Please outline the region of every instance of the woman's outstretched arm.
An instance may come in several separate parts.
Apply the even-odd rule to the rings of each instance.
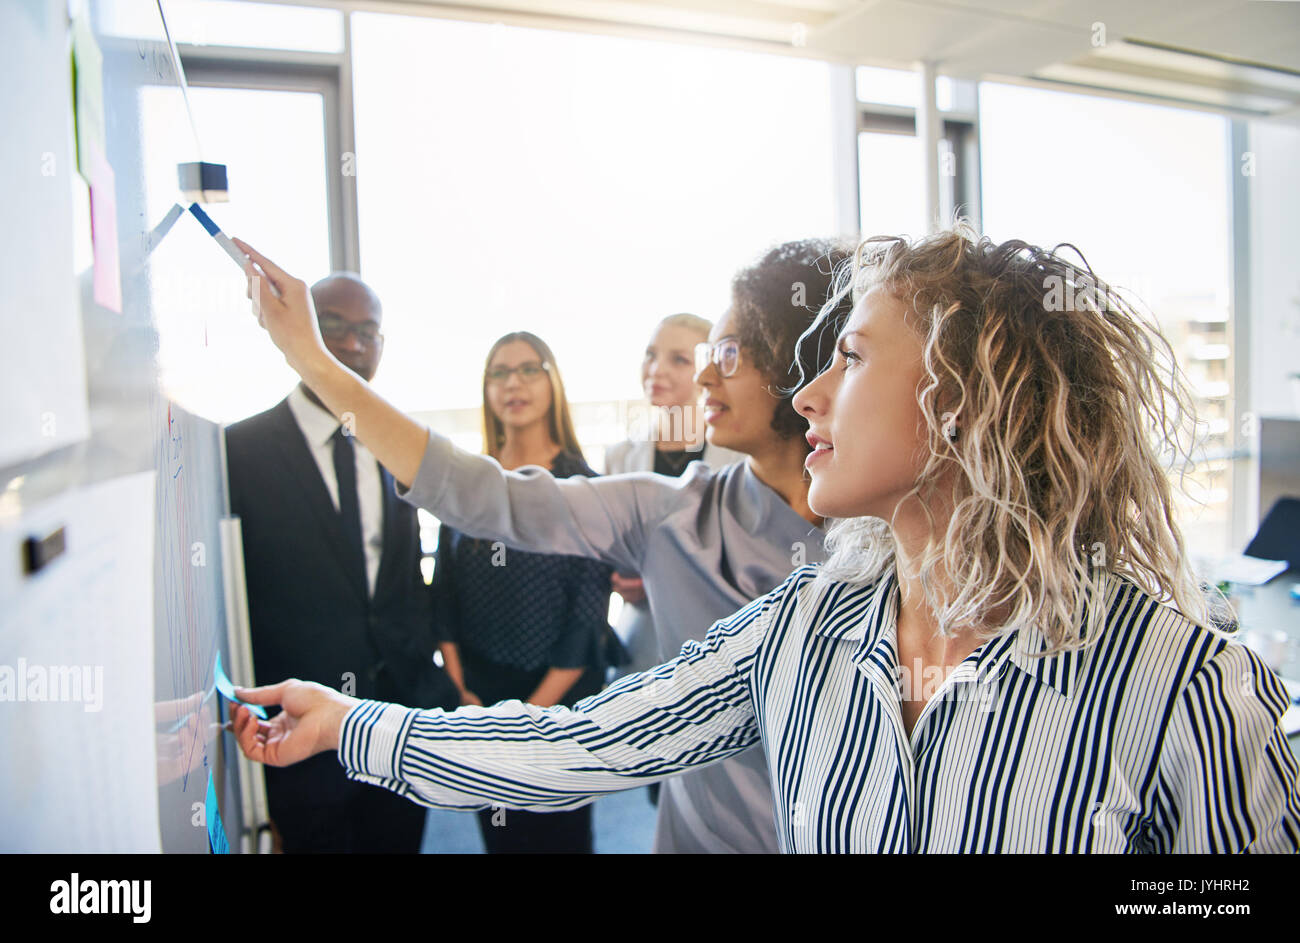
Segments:
[[[675,660],[648,671],[623,678],[604,692],[569,707],[542,708],[516,701],[446,712],[348,698],[323,686],[293,681],[258,689],[236,689],[239,696],[251,703],[281,705],[285,710],[270,721],[259,722],[245,707],[234,708],[234,730],[247,757],[273,765],[286,765],[334,748],[349,778],[382,786],[423,805],[460,810],[500,807],[545,811],[576,808],[604,794],[663,779],[687,769],[725,759],[758,743],[760,736],[749,685],[753,660],[785,584],[712,628],[703,643],[689,641]]]
[[[401,412],[331,355],[321,339],[308,287],[242,241],[234,240],[248,256],[249,293],[260,322],[304,382],[397,479],[399,494],[410,503],[428,509],[441,521],[473,537],[498,541],[520,550],[574,555],[597,559],[632,573],[639,569],[647,522],[659,522],[680,491],[682,482],[646,474],[590,479],[581,477],[558,479],[536,467],[508,473],[489,457],[466,452]]]
[[[249,258],[244,271],[249,279],[249,294],[260,325],[264,327],[291,367],[322,402],[357,437],[394,476],[399,483],[413,482],[423,454],[429,430],[394,407],[329,352],[321,337],[311,294],[305,282],[287,273],[242,240],[233,240]]]

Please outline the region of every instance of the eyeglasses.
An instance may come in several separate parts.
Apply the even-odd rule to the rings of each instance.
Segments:
[[[512,374],[517,372],[521,380],[526,383],[531,383],[545,374],[550,368],[550,364],[537,362],[527,362],[515,367],[493,367],[486,372],[486,378],[489,383],[496,384],[503,384],[507,382]]]
[[[740,341],[734,337],[726,337],[715,344],[703,343],[697,344],[695,348],[695,360],[696,372],[700,373],[711,364],[716,366],[721,377],[726,378],[734,376],[740,365]]]
[[[350,334],[354,334],[363,345],[374,346],[381,337],[378,325],[372,321],[354,323],[340,317],[327,315],[319,317],[318,322],[322,336],[327,339],[337,341],[342,341]]]

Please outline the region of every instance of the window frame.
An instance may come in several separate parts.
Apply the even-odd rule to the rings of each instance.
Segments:
[[[357,191],[355,174],[344,174],[344,155],[356,155],[352,99],[350,20],[344,18],[344,47],[338,54],[182,44],[178,48],[188,87],[197,87],[316,93],[322,95],[325,139],[327,216],[329,223],[330,262],[333,270],[360,271],[360,258],[357,219]]]
[[[978,231],[982,231],[982,196],[980,182],[978,103],[978,82],[955,82],[955,90],[967,93],[974,103],[972,110],[954,109],[939,112],[940,128],[939,140],[954,156],[954,175],[940,175],[940,223],[951,220],[957,209]],[[862,133],[880,133],[914,136],[918,134],[918,108],[866,102],[855,99],[856,124],[854,136],[856,156],[858,135]],[[862,224],[859,198],[858,228],[860,232]],[[855,180],[858,165],[855,160],[854,169]]]

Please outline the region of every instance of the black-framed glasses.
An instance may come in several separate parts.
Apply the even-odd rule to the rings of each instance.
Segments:
[[[706,342],[695,345],[695,363],[697,375],[711,364],[716,366],[721,377],[726,378],[734,376],[740,365],[740,340],[735,337],[725,337],[713,345]]]
[[[503,384],[507,382],[512,374],[518,373],[521,380],[526,383],[531,383],[546,374],[550,367],[548,363],[529,361],[514,367],[497,366],[486,371],[486,381],[493,384]]]
[[[372,321],[353,323],[343,318],[331,315],[323,315],[318,320],[319,326],[322,336],[326,339],[337,341],[342,341],[350,334],[354,334],[363,345],[372,346],[382,337],[378,324]]]

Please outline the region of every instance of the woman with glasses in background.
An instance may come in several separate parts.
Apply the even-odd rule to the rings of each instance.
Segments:
[[[570,705],[601,690],[605,668],[602,654],[609,628],[610,568],[590,559],[518,551],[494,540],[476,539],[444,524],[440,528],[433,587],[434,619],[447,672],[460,691],[462,704],[480,705],[515,699],[539,706]],[[482,409],[484,451],[506,469],[548,469],[554,477],[593,476],[577,442],[560,373],[548,344],[529,332],[507,334],[492,345],[485,366]],[[591,805],[574,810],[549,813],[491,809],[479,810],[479,827],[488,853],[591,853],[592,847]]]
[[[675,478],[680,477],[692,461],[701,461],[714,469],[745,459],[745,455],[707,442],[701,400],[702,388],[695,383],[695,371],[705,369],[712,351],[707,339],[713,324],[702,317],[685,313],[668,316],[658,323],[647,345],[641,365],[641,383],[651,409],[644,422],[629,423],[641,433],[610,447],[605,453],[605,474],[648,472]],[[642,580],[637,575],[614,573],[613,588],[624,600],[617,630],[629,660],[613,677],[636,672],[660,663]],[[735,373],[729,360],[727,373]]]
[[[707,341],[712,323],[688,312],[661,319],[647,345],[641,366],[641,384],[651,410],[644,423],[631,423],[643,433],[611,446],[605,454],[605,474],[648,472],[675,478],[680,477],[692,461],[701,461],[714,469],[745,459],[745,455],[707,442],[700,401],[702,390],[695,382],[696,371],[706,369],[712,350]],[[623,599],[615,630],[626,653],[626,662],[612,671],[610,680],[647,669],[661,662],[642,579],[638,575],[613,573],[612,587]],[[724,373],[733,374],[738,349],[729,343]],[[648,786],[650,801],[657,804],[659,783]]]
[[[794,567],[823,559],[821,517],[809,507],[803,463],[810,450],[804,421],[790,405],[798,373],[816,374],[831,345],[797,344],[830,293],[833,267],[850,257],[846,248],[823,240],[805,240],[777,246],[733,278],[731,307],[713,329],[697,382],[705,389],[704,416],[710,443],[746,454],[746,461],[715,470],[696,461],[679,479],[644,473],[564,480],[535,469],[505,470],[489,459],[470,454],[404,414],[339,366],[321,345],[305,287],[243,242],[238,243],[251,259],[247,274],[259,277],[258,317],[288,360],[332,409],[356,416],[356,434],[409,490],[403,497],[466,533],[532,551],[581,555],[641,576],[657,634],[659,661],[670,661],[685,644],[701,641],[709,626],[777,586]],[[657,852],[774,852],[779,849],[768,769],[762,750],[753,746],[714,766],[689,771],[662,784],[654,847]],[[827,334],[848,315],[852,300],[842,297],[827,312]]]

